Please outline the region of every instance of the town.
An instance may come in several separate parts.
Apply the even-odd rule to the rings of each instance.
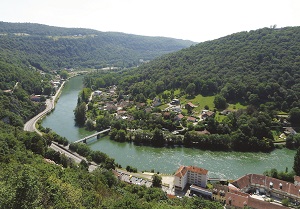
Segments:
[[[205,169],[193,166],[181,166],[175,173],[173,177],[166,183],[162,185],[162,189],[168,194],[170,198],[174,197],[181,198],[184,196],[189,197],[200,197],[215,201],[221,202],[223,205],[239,208],[243,208],[247,206],[251,208],[278,209],[288,208],[287,202],[292,202],[294,206],[298,206],[300,203],[300,176],[294,176],[294,183],[288,182],[260,174],[247,174],[235,180],[230,180],[214,178],[209,178],[209,171]],[[134,176],[134,174],[130,174],[119,169],[115,174],[118,179],[131,184],[151,186],[151,181],[143,179],[144,178]],[[146,176],[151,175],[149,172]]]

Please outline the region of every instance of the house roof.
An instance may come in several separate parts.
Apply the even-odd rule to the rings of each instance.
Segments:
[[[239,189],[233,185],[234,184],[229,183],[228,186],[229,191],[239,191]]]
[[[196,118],[191,116],[190,116],[186,119],[189,121],[195,122],[196,120]]]
[[[244,206],[248,205],[248,202],[249,194],[241,193],[243,192],[234,191],[230,191],[225,194],[226,202],[228,205],[232,205],[240,208],[244,208]]]
[[[242,190],[245,188],[249,187],[254,184],[255,185],[259,185],[265,187],[270,187],[271,184],[272,186],[274,191],[280,191],[284,192],[289,195],[298,196],[300,192],[300,186],[296,185],[292,183],[281,180],[266,176],[258,174],[248,174],[244,176],[233,182],[234,186],[235,185]]]
[[[184,118],[185,117],[181,114],[178,114],[176,117],[180,119]]]
[[[252,198],[250,195],[248,201],[247,207],[248,206],[252,208],[256,208],[271,209],[287,209],[289,208],[282,205],[278,204],[277,204],[270,202],[264,201],[258,200],[260,199]]]
[[[211,116],[215,113],[211,111],[207,111],[202,114],[205,115],[206,115],[210,117]]]
[[[144,106],[147,104],[143,103],[138,103],[137,101],[136,106],[138,108],[146,107]]]
[[[299,182],[300,184],[300,176],[294,176],[294,182]]]
[[[176,171],[175,176],[179,177],[183,177],[186,173],[188,171],[186,167],[184,166],[180,166],[180,168]]]
[[[116,112],[119,114],[119,115],[124,114],[127,112],[123,110],[120,110]]]
[[[186,104],[193,108],[197,107],[197,106],[190,102],[189,102]]]
[[[170,116],[170,112],[164,112],[163,115],[166,116]]]
[[[189,166],[187,167],[189,171],[200,174],[205,175],[208,173],[208,170],[198,167],[193,166]]]
[[[207,134],[207,135],[211,133],[205,129],[206,130],[201,131],[197,131],[198,134],[203,135]]]
[[[176,171],[175,176],[179,177],[183,177],[188,171],[196,173],[203,175],[207,175],[208,171],[208,170],[201,168],[193,166],[180,166],[180,168]]]

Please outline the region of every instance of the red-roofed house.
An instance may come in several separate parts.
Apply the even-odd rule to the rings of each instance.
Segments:
[[[38,102],[42,101],[41,100],[41,99],[40,95],[33,95],[30,97],[31,101]]]
[[[190,102],[189,102],[185,105],[185,109],[187,109],[187,111],[191,113],[195,107],[198,107]]]
[[[200,186],[204,188],[206,188],[207,181],[208,175],[208,170],[201,168],[193,166],[180,166],[180,168],[176,171],[175,176],[174,182],[175,188],[182,190],[184,189],[187,184],[192,184]]]
[[[139,109],[145,106],[147,104],[143,103],[136,103],[136,108]]]
[[[179,114],[175,116],[174,119],[175,120],[179,121],[185,117],[181,114]]]
[[[194,117],[190,116],[187,118],[187,121],[192,122],[196,122],[198,120]]]
[[[205,129],[206,130],[201,131],[197,131],[198,134],[203,135],[209,135],[211,133]]]
[[[203,110],[202,113],[201,118],[204,120],[210,117],[214,116],[215,113],[212,111],[207,110]]]
[[[248,205],[248,200],[250,195],[242,192],[236,191],[230,191],[225,194],[226,201],[226,205],[233,206],[237,208],[243,208]]]

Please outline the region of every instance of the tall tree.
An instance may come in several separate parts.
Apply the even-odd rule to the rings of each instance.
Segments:
[[[157,174],[154,174],[152,177],[152,183],[153,187],[161,187],[162,181],[162,177]]]
[[[191,95],[189,96],[194,96],[196,88],[196,85],[194,83],[190,83],[186,88],[186,90],[185,90],[187,94]]]
[[[154,131],[152,140],[152,144],[155,146],[162,147],[160,146],[164,146],[165,142],[164,138],[163,133],[161,130],[156,128]]]
[[[225,109],[227,106],[226,100],[223,96],[219,95],[216,95],[214,99],[214,104],[217,109]]]
[[[296,125],[300,123],[300,109],[298,108],[293,108],[290,112],[290,122],[293,124],[291,125]]]
[[[86,117],[86,104],[87,103],[83,102],[79,105],[78,105],[74,111],[75,116],[75,120],[78,125],[84,125]]]
[[[294,158],[294,162],[293,169],[298,177],[299,175],[300,177],[300,148],[298,148]]]

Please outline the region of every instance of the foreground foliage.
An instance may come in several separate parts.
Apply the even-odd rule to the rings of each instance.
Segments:
[[[2,122],[0,122],[0,190],[0,208],[58,208],[188,208],[197,206],[197,208],[222,208],[221,204],[199,199],[170,200],[162,190],[157,188],[148,188],[135,185],[130,185],[118,181],[111,171],[104,168],[99,168],[94,171],[89,173],[84,165],[77,165],[73,162],[66,163],[68,160],[65,156],[47,148],[42,138],[34,133],[29,134],[17,129],[14,136],[8,132],[14,133],[14,127],[8,125]],[[45,161],[43,155],[54,160],[60,164],[50,163]],[[101,155],[97,152],[91,155],[95,158]]]

